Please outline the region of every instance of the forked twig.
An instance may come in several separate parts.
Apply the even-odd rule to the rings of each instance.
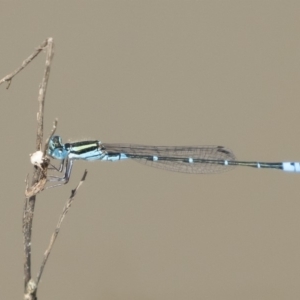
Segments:
[[[32,157],[32,161],[39,161],[35,164],[31,187],[29,184],[28,175],[26,178],[26,186],[23,213],[23,225],[24,247],[24,299],[29,300],[37,300],[37,288],[50,253],[58,234],[62,223],[74,200],[74,198],[79,188],[86,178],[87,172],[86,170],[83,176],[76,188],[72,190],[71,195],[66,203],[55,230],[52,236],[48,247],[44,254],[44,258],[37,276],[36,282],[33,280],[31,274],[31,245],[32,225],[34,213],[36,194],[43,190],[47,181],[47,172],[50,161],[46,154],[50,139],[53,135],[57,126],[57,118],[55,121],[51,133],[44,146],[43,152],[42,153],[43,130],[43,126],[45,99],[46,91],[49,79],[50,72],[50,68],[54,53],[53,50],[54,49],[53,38],[47,38],[28,58],[24,60],[21,66],[13,72],[0,80],[0,85],[5,82],[7,82],[7,89],[8,89],[13,78],[29,64],[43,49],[47,49],[46,57],[45,68],[41,84],[39,88],[38,98],[39,106],[37,117],[38,126],[37,127],[36,150],[36,156]]]
[[[14,76],[16,75],[28,65],[40,52],[48,46],[50,42],[54,42],[52,38],[49,38],[44,41],[43,41],[41,45],[39,45],[36,49],[28,58],[23,61],[22,65],[10,74],[6,75],[5,77],[0,80],[0,85],[5,82],[7,82],[7,86],[6,89],[8,89]]]
[[[25,299],[36,299],[36,294],[35,289],[32,289],[33,285],[29,284],[31,277],[31,239],[32,223],[36,198],[35,194],[42,189],[46,182],[48,162],[46,158],[42,163],[42,167],[34,167],[34,172],[32,180],[31,189],[32,192],[27,195],[24,205],[23,220],[24,251],[24,281]],[[30,63],[43,49],[47,49],[45,68],[41,84],[39,89],[38,98],[39,106],[37,118],[38,125],[37,128],[36,149],[38,152],[41,148],[43,137],[43,126],[44,108],[46,91],[49,79],[51,62],[54,54],[53,49],[53,38],[47,38],[28,58],[23,61],[22,65],[10,74],[0,80],[0,84],[7,82],[8,84],[6,88],[8,89],[11,83],[12,79]],[[28,180],[27,178],[26,191],[30,189],[28,186]],[[31,292],[28,294],[29,285]]]

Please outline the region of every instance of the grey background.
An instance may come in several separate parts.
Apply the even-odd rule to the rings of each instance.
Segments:
[[[56,46],[46,103],[45,132],[49,133],[55,116],[59,119],[58,132],[66,141],[87,138],[99,139],[104,142],[126,142],[157,145],[223,145],[233,149],[238,158],[246,160],[279,161],[300,160],[299,120],[300,68],[299,1],[173,1],[60,1],[1,2],[0,16],[1,36],[0,77],[10,73],[47,37],[52,36]],[[40,300],[59,299],[300,299],[299,227],[300,223],[299,175],[275,171],[241,168],[219,175],[191,175],[171,173],[130,162],[114,163],[96,163],[77,162],[71,181],[67,186],[43,192],[38,198],[35,214],[33,234],[33,275],[37,272],[42,256],[66,199],[87,167],[89,173],[64,224],[45,271],[38,294]],[[28,155],[34,151],[36,127],[37,94],[45,59],[42,55],[14,79],[9,90],[0,87],[1,106],[0,115],[1,156],[0,281],[0,299],[21,299],[23,290],[23,252],[21,226],[25,175],[32,170]]]

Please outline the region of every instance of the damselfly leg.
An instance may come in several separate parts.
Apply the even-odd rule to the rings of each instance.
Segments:
[[[61,176],[49,175],[48,176],[47,180],[50,182],[57,182],[57,184],[47,187],[47,189],[63,185],[68,183],[72,169],[73,165],[73,160],[69,159],[63,159],[61,163],[59,167],[60,168],[55,167],[52,163],[51,165],[51,169],[52,168],[58,172],[63,173],[64,173],[64,176],[62,178]]]

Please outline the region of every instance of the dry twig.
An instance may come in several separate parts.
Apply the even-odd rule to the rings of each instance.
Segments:
[[[24,299],[32,300],[36,300],[36,289],[31,278],[31,244],[32,226],[36,197],[36,193],[43,189],[46,181],[48,163],[45,159],[45,163],[42,168],[34,167],[34,172],[31,187],[32,193],[26,197],[24,206],[23,219],[24,256],[24,292],[25,294]],[[14,76],[26,67],[43,49],[47,49],[45,69],[38,96],[39,108],[37,118],[38,123],[36,145],[36,149],[37,151],[41,150],[43,137],[43,126],[44,108],[46,91],[49,78],[51,62],[54,54],[53,51],[53,38],[48,38],[38,47],[36,51],[23,61],[22,66],[0,80],[0,84],[4,82],[8,82],[8,88]],[[28,191],[28,186],[25,190]]]
[[[28,65],[41,51],[47,47],[48,47],[49,43],[53,43],[53,39],[51,38],[49,38],[44,41],[43,41],[41,45],[36,48],[35,52],[32,53],[28,58],[23,61],[22,65],[10,74],[6,75],[5,77],[0,80],[0,85],[5,82],[7,82],[7,86],[6,89],[8,89],[14,76],[16,75]]]
[[[39,88],[38,99],[39,107],[37,115],[37,120],[38,124],[37,128],[36,149],[38,156],[33,157],[35,162],[36,157],[41,158],[38,164],[34,166],[34,171],[31,186],[28,185],[28,175],[26,179],[26,186],[23,213],[23,225],[24,247],[24,299],[29,300],[37,300],[37,290],[44,268],[60,229],[62,222],[70,208],[78,189],[86,178],[87,172],[86,170],[83,176],[77,187],[71,192],[71,196],[66,203],[55,230],[50,240],[50,244],[44,254],[44,258],[37,276],[36,282],[33,280],[31,274],[31,243],[32,227],[34,212],[36,198],[36,194],[44,190],[47,180],[47,172],[50,161],[46,154],[48,147],[50,138],[53,136],[57,126],[57,119],[55,120],[52,131],[45,144],[42,153],[43,130],[43,126],[45,99],[46,91],[49,79],[50,72],[50,68],[54,53],[53,50],[54,46],[53,42],[53,38],[47,38],[28,58],[24,60],[21,66],[13,72],[0,80],[0,85],[5,82],[8,83],[6,88],[8,89],[14,77],[30,63],[42,50],[46,49],[46,58],[45,67],[42,82]]]
[[[80,186],[81,186],[85,179],[87,175],[87,171],[86,169],[81,180],[75,189],[71,191],[71,193],[70,197],[67,201],[60,216],[56,227],[54,232],[51,237],[49,245],[44,254],[44,256],[38,275],[37,274],[36,286],[38,286],[41,277],[46,263],[52,249],[54,243],[57,237],[60,230],[61,225],[73,202],[77,192]]]

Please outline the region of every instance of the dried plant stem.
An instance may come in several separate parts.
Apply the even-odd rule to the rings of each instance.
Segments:
[[[44,257],[39,270],[36,281],[33,280],[31,274],[31,241],[34,212],[36,198],[36,194],[43,190],[47,181],[47,171],[49,163],[49,158],[46,157],[46,153],[50,139],[53,135],[57,126],[57,120],[55,120],[52,131],[44,146],[43,153],[43,158],[39,166],[35,166],[31,186],[28,184],[28,175],[26,179],[26,186],[23,213],[23,227],[24,249],[24,300],[37,300],[37,288],[44,270],[46,263],[59,232],[62,223],[73,202],[79,188],[85,179],[88,171],[85,171],[83,176],[77,187],[72,191],[70,197],[66,203],[55,230],[52,236],[48,247],[44,254]],[[54,53],[53,48],[54,50],[53,38],[47,38],[28,58],[24,60],[21,66],[13,72],[0,80],[0,85],[5,82],[8,83],[6,88],[8,89],[14,77],[28,65],[42,50],[46,49],[46,58],[44,74],[39,88],[38,99],[39,107],[37,115],[37,124],[36,151],[42,151],[43,131],[43,125],[45,101],[46,92],[50,73],[50,68]]]
[[[12,79],[30,63],[43,49],[47,49],[45,69],[41,85],[39,89],[38,100],[39,106],[37,118],[38,124],[37,129],[36,150],[41,150],[43,135],[43,122],[45,98],[47,86],[49,78],[51,62],[53,57],[53,38],[47,38],[28,58],[24,60],[21,66],[13,72],[0,80],[0,85],[4,82],[8,82],[7,89],[10,86]],[[31,245],[32,223],[33,219],[36,196],[34,195],[25,199],[23,215],[23,224],[24,246],[24,284],[25,298],[29,300],[36,299],[36,294],[34,284],[29,284],[31,277]],[[43,175],[43,171],[39,168],[35,167],[32,182],[32,186],[35,186]],[[28,188],[28,179],[27,181],[27,190]]]
[[[75,189],[71,191],[71,193],[70,197],[67,201],[60,216],[54,232],[51,237],[49,245],[44,254],[44,256],[38,275],[37,274],[36,286],[38,286],[41,277],[48,258],[52,249],[54,243],[59,233],[61,225],[73,202],[77,192],[80,186],[81,186],[85,179],[87,174],[87,170],[86,169],[81,180]]]
[[[51,62],[54,54],[53,51],[53,38],[48,38],[41,44],[35,52],[24,61],[21,68],[12,73],[11,77],[7,77],[10,82],[14,76],[24,68],[27,64],[33,60],[42,49],[47,48],[45,67],[44,73],[41,85],[39,89],[38,101],[39,105],[37,120],[38,124],[37,129],[36,150],[41,150],[42,146],[43,134],[43,124],[44,112],[45,98],[47,86],[49,78]],[[26,203],[24,208],[23,221],[24,249],[24,291],[29,297],[28,290],[28,284],[31,279],[31,249],[32,227],[36,197],[36,194],[26,199]],[[40,168],[35,167],[33,176],[32,181],[32,186],[34,186],[38,183],[43,172]],[[31,289],[30,296],[28,299],[32,300],[36,299],[36,290]]]
[[[43,41],[41,45],[39,45],[36,49],[28,58],[23,61],[22,65],[10,74],[6,75],[5,77],[0,80],[0,85],[5,82],[7,82],[8,83],[6,88],[8,89],[14,76],[16,75],[28,65],[43,49],[49,45],[50,39],[52,43],[53,42],[53,38],[49,38],[44,41]]]

